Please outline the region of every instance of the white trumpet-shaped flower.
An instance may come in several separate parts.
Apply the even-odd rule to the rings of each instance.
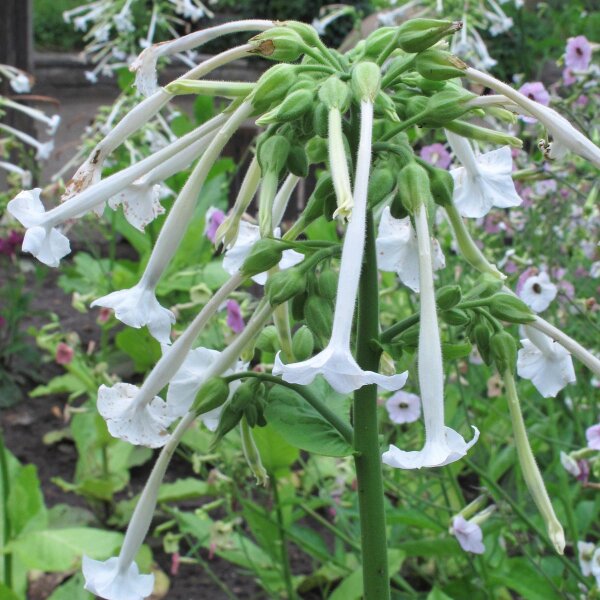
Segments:
[[[465,71],[465,76],[474,81],[492,89],[504,95],[524,110],[526,114],[533,116],[541,122],[552,137],[552,141],[547,148],[550,158],[562,158],[569,150],[585,158],[600,168],[600,148],[579,131],[567,120],[551,108],[543,105],[529,98],[506,84],[487,74],[469,67]]]
[[[10,173],[17,174],[20,178],[22,187],[27,188],[31,186],[32,182],[32,175],[30,171],[26,170],[19,166],[5,161],[0,161],[0,168]]]
[[[99,561],[83,556],[82,569],[85,580],[85,589],[99,597],[108,600],[142,600],[151,595],[154,585],[154,576],[150,574],[140,574],[136,563],[132,562],[125,568],[120,567],[118,557],[112,557],[105,561]]]
[[[46,133],[51,136],[55,134],[61,119],[58,113],[49,117],[42,111],[20,103],[19,102],[15,102],[7,98],[2,98],[0,101],[0,106],[5,106],[17,110],[46,125]]]
[[[41,188],[21,192],[7,204],[7,211],[27,228],[22,245],[23,251],[31,253],[41,262],[49,266],[57,267],[61,258],[70,252],[69,240],[55,228],[47,225],[44,221],[45,211],[40,198]]]
[[[137,180],[116,195],[109,199],[108,204],[114,211],[119,205],[123,205],[123,213],[128,222],[138,230],[144,231],[145,227],[157,217],[165,212],[164,207],[160,203],[162,188],[161,184],[150,184]]]
[[[372,102],[363,100],[361,104],[361,127],[354,195],[354,207],[352,217],[346,231],[343,246],[338,287],[331,338],[326,348],[310,359],[297,363],[283,364],[278,353],[272,373],[282,376],[283,381],[307,385],[318,375],[322,375],[336,392],[347,394],[368,384],[376,384],[389,391],[400,389],[406,383],[407,373],[385,376],[374,372],[362,370],[352,355],[350,349],[351,330],[361,270],[357,266],[361,264],[364,248],[366,221],[367,189],[370,166],[373,110]]]
[[[151,334],[160,342],[166,344],[170,343],[170,334],[171,326],[175,321],[175,316],[171,311],[161,306],[155,295],[155,286],[149,285],[144,278],[133,288],[115,291],[92,302],[91,307],[97,306],[111,308],[115,311],[115,317],[127,325],[136,328],[147,326]]]
[[[522,201],[517,192],[512,177],[512,157],[510,147],[506,146],[481,155],[476,156],[468,140],[447,130],[446,135],[451,147],[463,166],[450,171],[454,181],[454,203],[462,216],[472,218],[479,218],[485,216],[493,207],[506,208],[520,205]]]
[[[386,207],[381,216],[376,243],[378,268],[383,271],[396,272],[400,281],[415,292],[419,292],[419,267],[417,238],[409,217],[397,219],[391,215],[390,208]],[[445,258],[438,242],[432,238],[433,269],[438,270],[445,267]]]
[[[0,128],[26,144],[32,146],[36,151],[36,160],[40,161],[44,161],[48,159],[54,149],[54,141],[40,142],[36,139],[28,134],[22,131],[5,124],[0,124]]]
[[[570,353],[559,344],[544,334],[531,327],[524,326],[523,331],[526,337],[520,341],[523,347],[518,351],[517,372],[520,377],[531,380],[538,391],[545,397],[554,397],[568,384],[576,381],[572,359]]]
[[[440,337],[436,311],[431,252],[430,237],[425,205],[421,205],[417,210],[415,221],[419,251],[421,293],[420,298],[420,326],[418,352],[418,368],[421,397],[425,426],[425,445],[421,451],[403,451],[392,444],[382,457],[383,463],[393,467],[407,469],[442,466],[453,462],[463,457],[479,437],[479,431],[473,426],[475,434],[472,440],[467,443],[462,436],[451,428],[444,425],[444,378]]]
[[[223,260],[223,268],[231,275],[238,272],[255,244],[260,238],[260,227],[244,221],[240,221],[236,240],[233,246],[225,252]],[[289,249],[283,251],[281,260],[279,264],[279,269],[284,270],[294,266],[299,263],[304,259],[304,255],[293,250]],[[266,272],[255,275],[251,278],[260,285],[265,285],[267,278],[267,273]],[[275,237],[280,238],[280,228],[275,228],[274,233]]]
[[[173,414],[180,416],[185,415],[191,407],[198,392],[202,385],[210,375],[210,371],[221,357],[222,353],[215,350],[200,347],[190,351],[170,383],[167,394],[167,402]],[[219,407],[199,416],[210,431],[216,430],[222,408]],[[239,360],[234,369],[229,369],[223,372],[223,376],[246,369],[247,365]],[[229,385],[232,392],[241,384],[236,380]]]

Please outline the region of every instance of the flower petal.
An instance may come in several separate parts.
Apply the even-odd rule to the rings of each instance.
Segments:
[[[154,574],[140,574],[136,563],[132,562],[126,570],[120,570],[118,557],[113,557],[103,562],[84,556],[82,562],[82,569],[85,580],[85,589],[98,596],[107,600],[142,600],[152,594],[154,583]]]
[[[153,221],[156,217],[165,212],[164,208],[160,203],[160,198],[161,188],[160,184],[150,185],[142,183],[133,183],[118,194],[109,199],[109,206],[114,210],[119,204],[123,205],[123,213],[128,222],[140,231],[144,231],[146,225]]]
[[[23,239],[22,251],[31,253],[41,262],[52,267],[58,267],[61,258],[70,253],[70,243],[67,237],[54,228],[47,229],[41,226],[36,226],[28,228]]]

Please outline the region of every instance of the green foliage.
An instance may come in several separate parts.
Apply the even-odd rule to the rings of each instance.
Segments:
[[[63,11],[77,7],[82,3],[78,0],[33,0],[33,18],[34,42],[37,50],[71,51],[82,47],[81,32],[74,31],[72,24],[65,23],[62,16]]]

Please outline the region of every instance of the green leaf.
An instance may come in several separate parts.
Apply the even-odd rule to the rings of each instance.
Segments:
[[[314,453],[329,456],[339,457],[351,455],[354,449],[344,438],[338,430],[315,410],[301,395],[286,387],[274,385],[269,393],[269,403],[265,412],[266,419],[288,443],[301,449]],[[330,409],[344,419],[347,419],[349,408],[350,397],[337,394],[323,381],[317,381],[306,388],[321,400]]]
[[[81,572],[77,572],[64,583],[54,590],[52,594],[48,598],[48,600],[94,600],[95,597],[84,589],[85,580]]]
[[[214,116],[214,110],[215,110],[213,98],[206,96],[197,96],[194,102],[193,112],[197,123],[199,125],[207,121]]]
[[[442,352],[444,360],[453,360],[465,357],[470,355],[472,350],[472,346],[468,341],[467,342],[455,344],[445,343],[442,344]]]
[[[252,431],[263,464],[268,472],[275,472],[288,469],[299,457],[299,453],[298,449],[289,444],[272,426],[268,425],[265,427],[255,427]]]
[[[530,560],[522,558],[514,558],[506,560],[506,570],[499,572],[498,571],[489,573],[489,578],[492,583],[503,585],[516,592],[520,597],[527,598],[527,600],[560,600],[563,596],[557,594],[556,590],[544,576],[535,569]]]
[[[4,583],[0,582],[0,597],[3,600],[23,600],[19,596],[8,587]]]
[[[34,569],[49,572],[59,572],[78,568],[83,554],[98,560],[104,560],[117,553],[123,538],[122,534],[89,528],[68,528],[31,532],[9,543],[9,549],[19,558],[28,569]]]
[[[40,484],[37,474],[37,468],[33,465],[28,465],[19,469],[18,473],[11,483],[10,492],[7,505],[13,537],[32,530],[46,528],[47,516]]]
[[[395,545],[405,552],[406,556],[431,557],[451,557],[456,556],[458,547],[456,540],[448,538],[449,539],[429,539],[423,540],[402,542]]]
[[[160,487],[158,497],[158,503],[175,502],[194,499],[214,494],[215,488],[206,482],[197,479],[191,478],[179,479],[173,483],[163,483]]]
[[[434,587],[428,595],[426,600],[454,600],[437,587]]]
[[[115,340],[116,346],[134,360],[134,367],[137,372],[144,373],[152,368],[162,356],[160,345],[150,334],[147,328],[140,329],[130,328],[126,328],[117,334]]]

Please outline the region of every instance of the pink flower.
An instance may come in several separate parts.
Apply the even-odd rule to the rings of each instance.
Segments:
[[[452,158],[442,143],[435,143],[433,144],[422,148],[420,152],[420,156],[422,159],[435,166],[442,169],[447,169],[449,166]]]
[[[549,106],[550,96],[542,82],[527,82],[518,91],[529,98],[545,106]],[[527,116],[521,116],[522,120],[528,123],[533,123],[537,122],[537,119]]]
[[[537,275],[539,271],[536,267],[528,267],[519,277],[516,286],[516,292],[519,296],[522,289],[525,283],[530,277]]]
[[[588,446],[588,448],[596,450],[600,450],[600,423],[589,427],[586,431],[586,435]]]
[[[386,401],[385,405],[390,419],[394,423],[399,424],[416,422],[420,418],[421,410],[421,402],[419,396],[402,391],[398,391]]]
[[[452,522],[451,533],[455,536],[461,547],[464,551],[476,554],[483,554],[485,550],[485,547],[482,541],[483,535],[480,527],[475,523],[466,520],[461,515],[457,515]]]
[[[565,65],[571,69],[581,71],[586,71],[590,65],[592,54],[592,47],[585,36],[578,36],[569,39],[567,43],[565,55]]]
[[[171,558],[171,562],[170,573],[172,576],[176,576],[178,573],[180,565],[180,553],[176,552],[172,554]]]
[[[105,307],[101,307],[97,318],[98,323],[103,324],[107,322],[110,318],[113,312],[112,309]]]
[[[227,325],[231,328],[234,333],[240,333],[245,327],[245,323],[242,316],[240,306],[238,302],[234,300],[228,300],[226,306],[227,314],[226,321]]]
[[[67,365],[71,363],[74,355],[74,350],[69,346],[63,342],[60,342],[56,348],[55,359],[56,363],[60,365]]]
[[[589,101],[589,100],[588,96],[582,94],[582,95],[579,96],[575,102],[575,105],[578,106],[583,107],[587,105]]]
[[[568,86],[575,84],[577,80],[572,71],[570,68],[565,68],[563,71],[562,75],[563,79],[563,83]]]
[[[206,221],[205,228],[204,232],[207,238],[213,243],[215,242],[216,233],[218,228],[225,219],[225,214],[222,210],[212,207],[207,210],[206,216]]]

